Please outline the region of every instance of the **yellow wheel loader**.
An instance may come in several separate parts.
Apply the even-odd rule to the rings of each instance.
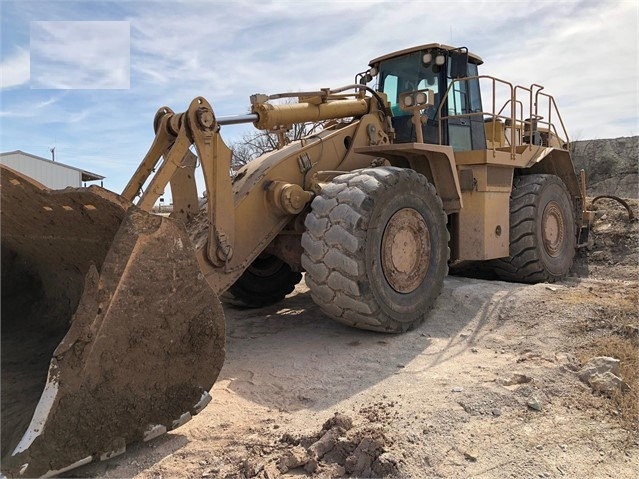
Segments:
[[[11,477],[51,475],[123,452],[130,442],[148,440],[185,423],[209,402],[209,392],[223,364],[225,327],[220,300],[249,307],[280,302],[304,276],[313,299],[329,317],[354,327],[383,332],[402,333],[423,321],[439,294],[450,264],[468,260],[486,262],[501,279],[523,282],[556,281],[569,274],[576,246],[586,243],[592,214],[584,209],[585,177],[576,175],[569,151],[568,137],[553,97],[536,84],[524,88],[477,72],[483,60],[466,49],[431,43],[375,58],[350,86],[290,94],[252,95],[250,114],[217,118],[207,100],[197,97],[183,114],[161,107],[154,120],[155,142],[120,196],[97,187],[51,191],[15,171],[2,167],[2,472]],[[247,123],[278,136],[279,148],[231,172],[232,153],[219,134],[223,125]],[[325,121],[323,130],[290,143],[284,134],[294,124]],[[149,213],[169,184],[175,206],[169,219]],[[207,202],[202,211],[194,174],[198,163],[202,168]]]

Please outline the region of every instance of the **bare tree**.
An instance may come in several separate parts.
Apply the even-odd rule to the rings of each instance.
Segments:
[[[256,130],[255,132],[247,133],[242,136],[241,139],[233,142],[229,145],[232,151],[232,166],[237,169],[258,157],[275,150],[280,146],[280,139],[277,132],[273,132],[260,130]],[[290,129],[282,132],[284,136],[284,142],[288,143],[299,140],[307,136],[320,131],[323,129],[324,122],[318,122],[316,123],[301,123],[292,125]]]
[[[275,150],[291,142],[299,140],[305,137],[323,130],[327,122],[317,122],[297,123],[279,131],[271,131],[257,130],[253,132],[244,134],[241,139],[229,144],[232,151],[232,167],[236,169],[248,163],[258,157]],[[285,98],[282,102],[292,104],[297,102],[292,98]]]
[[[577,142],[582,141],[582,130],[578,130],[569,140],[570,144],[570,150],[569,150],[572,157],[574,158],[577,153]]]

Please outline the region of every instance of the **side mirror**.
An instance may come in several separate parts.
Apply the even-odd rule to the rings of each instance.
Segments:
[[[360,77],[359,84],[364,85],[365,85],[371,81],[372,81],[373,77],[370,73],[366,72]]]
[[[450,53],[451,69],[451,78],[455,79],[459,78],[463,78],[468,76],[468,51],[453,51]]]

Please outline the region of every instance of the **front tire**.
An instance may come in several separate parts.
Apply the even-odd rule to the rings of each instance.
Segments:
[[[527,283],[552,282],[563,279],[569,272],[572,266],[576,246],[575,219],[574,209],[569,192],[561,179],[554,175],[543,174],[515,177],[510,203],[510,245],[509,256],[495,261],[493,269],[501,280]]]
[[[447,264],[449,256],[447,222],[441,201],[434,188],[425,177],[412,170],[392,167],[366,169],[338,176],[330,184],[326,185],[312,203],[312,209],[305,221],[306,230],[302,238],[303,249],[302,264],[306,271],[306,281],[313,299],[327,315],[341,322],[357,328],[388,332],[403,332],[420,323],[425,317],[440,293],[448,268]]]

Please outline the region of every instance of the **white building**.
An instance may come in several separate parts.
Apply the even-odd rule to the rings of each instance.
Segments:
[[[85,182],[102,181],[105,177],[77,168],[24,152],[20,150],[10,152],[0,153],[0,163],[36,180],[45,186],[52,189],[63,189],[67,187],[81,187]]]

